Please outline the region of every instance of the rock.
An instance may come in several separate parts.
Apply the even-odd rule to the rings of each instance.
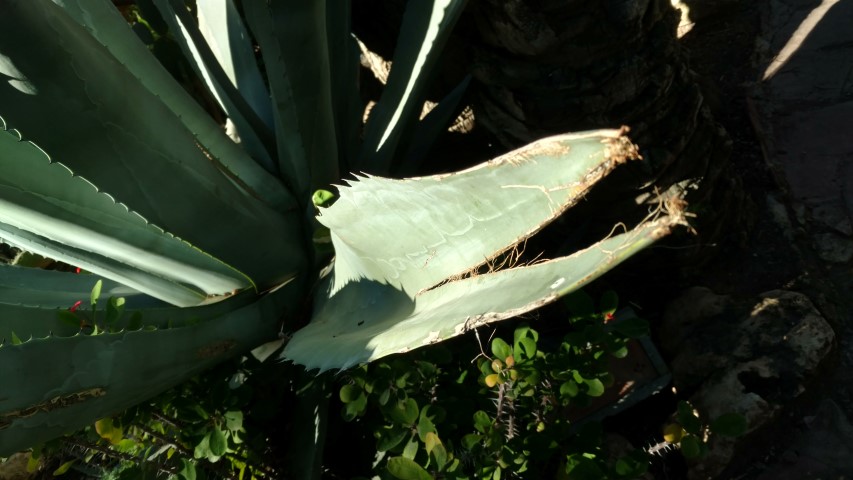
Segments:
[[[823,233],[813,235],[814,245],[818,254],[823,260],[834,263],[845,263],[853,259],[853,240],[844,237],[834,233]]]
[[[27,471],[27,467],[29,459],[29,453],[16,453],[4,461],[0,461],[0,480],[27,480],[33,478],[35,478],[36,474]]]
[[[670,357],[674,385],[679,392],[695,392],[689,399],[707,421],[726,413],[739,413],[747,419],[747,436],[736,439],[711,436],[710,453],[691,467],[690,478],[712,478],[724,469],[736,451],[748,441],[748,434],[766,425],[777,417],[782,408],[800,395],[834,345],[836,334],[806,296],[795,292],[776,290],[761,294],[758,299],[737,300],[730,296],[720,296],[705,288],[696,287],[687,291],[667,307],[661,329],[661,346]]]
[[[768,194],[766,197],[766,202],[767,208],[773,220],[782,231],[785,238],[789,243],[793,243],[795,240],[794,230],[787,210],[784,204],[773,194]]]
[[[781,456],[780,464],[771,466],[768,471],[761,475],[758,480],[793,480],[817,478],[853,478],[853,427],[837,404],[829,400],[823,400],[813,417],[805,419],[807,430],[800,434],[795,444]]]
[[[730,297],[716,294],[706,287],[697,286],[686,290],[681,296],[669,303],[664,314],[664,320],[660,330],[660,345],[666,353],[671,354],[677,351],[686,339],[693,331],[697,327],[708,323],[709,319],[718,317],[731,307],[732,301]]]
[[[853,235],[853,222],[846,212],[846,205],[840,200],[838,201],[826,201],[818,203],[813,207],[811,212],[813,220],[818,223],[821,228],[833,230],[840,234],[848,237]]]

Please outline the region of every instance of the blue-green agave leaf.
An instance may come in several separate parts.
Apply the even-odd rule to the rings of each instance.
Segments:
[[[97,189],[83,178],[75,176],[63,165],[53,162],[36,146],[17,137],[16,132],[0,130],[0,207],[0,235],[11,243],[33,252],[79,266],[177,305],[193,305],[203,302],[209,297],[251,287],[252,283],[245,275],[153,225]]]
[[[141,84],[160,99],[193,134],[212,162],[229,175],[240,188],[280,210],[292,208],[294,200],[278,179],[262,168],[243,150],[224,134],[220,125],[216,124],[213,120],[157,60],[129,27],[110,0],[57,0],[57,5],[61,6],[72,19],[82,26],[124,66]]]
[[[339,178],[338,153],[331,83],[331,73],[327,26],[327,1],[298,0],[289,2],[243,2],[246,20],[260,46],[273,100],[280,171],[297,193],[297,197],[307,205],[312,192],[326,186]],[[340,8],[337,3],[329,1],[328,8]],[[333,25],[341,29],[343,21]]]
[[[289,435],[289,445],[299,445],[299,449],[291,449],[286,455],[287,477],[296,480],[310,480],[322,478],[324,445],[329,423],[329,402],[333,388],[336,383],[331,376],[311,378],[309,373],[303,371],[294,382],[301,387],[292,408],[292,425]]]
[[[95,275],[72,273],[20,267],[0,266],[0,343],[11,338],[11,331],[23,338],[43,338],[51,335],[63,337],[72,336],[80,332],[80,324],[73,324],[60,317],[59,311],[71,309],[78,301],[84,302],[76,310],[75,316],[81,321],[102,323],[106,302],[100,302],[94,319],[87,300],[93,287],[99,279],[103,282],[101,298],[120,297],[125,299],[124,315],[111,325],[115,329],[152,327],[161,328],[187,325],[203,319],[217,316],[247,305],[257,298],[255,292],[243,292],[230,296],[224,301],[188,308],[174,307],[133,289]]]
[[[257,285],[273,285],[300,272],[304,265],[304,242],[301,210],[276,211],[244,191],[214,163],[194,135],[169,108],[131,74],[110,52],[58,6],[46,0],[6,1],[0,23],[0,72],[13,81],[0,82],[0,116],[55,159],[152,223],[247,274]]]
[[[86,299],[97,280],[103,281],[102,298],[117,297],[125,297],[127,307],[163,307],[167,304],[128,286],[92,274],[66,272],[36,268],[19,267],[0,264],[0,303],[42,306],[52,308],[68,308],[77,301]],[[0,321],[1,326],[5,319],[4,315]]]
[[[3,345],[0,349],[0,377],[4,385],[0,395],[0,456],[5,456],[90,424],[103,417],[112,415],[159,393],[227,358],[276,337],[279,325],[279,315],[299,297],[286,286],[255,302],[224,315],[204,319],[193,325],[153,330],[149,329],[58,338],[33,339],[18,345]]]
[[[198,3],[198,21],[191,17],[183,0],[154,0],[170,30],[199,76],[203,79],[214,97],[236,126],[237,132],[246,150],[267,170],[277,172],[272,153],[276,150],[272,131],[272,115],[269,97],[264,86],[255,62],[248,36],[234,7],[229,0]]]
[[[255,113],[271,132],[273,128],[273,116],[271,100],[256,60],[253,46],[247,30],[232,0],[213,2],[197,2],[199,28],[217,60],[234,86],[242,95]]]
[[[351,0],[329,0],[332,6],[327,8],[327,32],[331,74],[332,104],[338,145],[339,171],[344,172],[352,171],[358,156],[364,109],[359,89],[360,51],[357,41],[352,33],[351,20]]]
[[[382,174],[394,170],[394,164],[400,160],[395,158],[400,140],[411,133],[410,129],[416,122],[423,106],[424,90],[430,80],[430,74],[449,35],[465,6],[466,0],[410,0],[407,4],[389,78],[381,98],[371,113],[366,127],[359,168],[369,173]]]

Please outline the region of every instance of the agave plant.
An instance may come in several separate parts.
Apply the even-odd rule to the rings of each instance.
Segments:
[[[0,237],[10,244],[81,268],[92,275],[4,265],[0,269],[0,417],[0,457],[67,432],[138,403],[231,356],[279,339],[286,344],[279,357],[318,370],[340,369],[449,338],[480,326],[534,309],[584,285],[665,234],[683,218],[678,214],[658,217],[563,258],[477,274],[481,267],[526,239],[578,201],[599,179],[638,154],[621,129],[549,137],[479,166],[452,174],[397,180],[382,177],[415,170],[425,148],[453,113],[460,88],[424,119],[418,119],[431,65],[465,3],[459,0],[410,0],[385,92],[364,126],[357,86],[358,50],[349,28],[349,1],[243,2],[240,13],[231,0],[199,1],[194,16],[181,0],[154,0],[174,35],[237,131],[231,138],[160,65],[108,0],[0,0]],[[315,214],[312,192],[338,184],[338,201]],[[316,253],[315,232],[331,240],[334,259]],[[72,314],[81,323],[67,322],[69,307],[88,297],[93,308]],[[250,31],[263,56],[260,69]],[[97,329],[99,315],[108,327]]]

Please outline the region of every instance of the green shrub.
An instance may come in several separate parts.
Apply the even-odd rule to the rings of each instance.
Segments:
[[[569,420],[576,408],[588,406],[613,382],[607,367],[611,358],[625,357],[629,338],[647,333],[645,322],[636,318],[610,329],[604,321],[616,311],[616,296],[610,292],[603,297],[600,309],[588,308],[593,304],[584,294],[571,297],[577,309],[580,301],[586,305],[567,321],[562,339],[545,349],[537,331],[527,324],[518,325],[507,339],[497,336],[481,349],[432,347],[388,361],[380,361],[348,371],[339,390],[342,418],[368,430],[375,441],[375,472],[387,478],[550,478],[571,473],[571,478],[632,478],[644,472],[648,463],[644,452],[637,451],[623,458],[608,459],[599,422],[575,423]]]

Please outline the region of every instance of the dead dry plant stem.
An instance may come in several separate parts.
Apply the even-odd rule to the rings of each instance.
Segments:
[[[135,465],[138,464],[140,459],[132,455],[107,448],[71,437],[63,438],[63,442],[87,451],[99,452],[109,458],[117,459],[131,463]],[[171,475],[177,475],[179,469],[157,462],[152,462],[158,470]]]
[[[194,453],[182,445],[176,440],[169,439],[140,425],[135,425],[140,431],[154,439],[162,446],[170,445],[180,452],[185,455],[192,456]]]
[[[472,365],[478,358],[482,357],[488,360],[490,357],[485,353],[481,339],[478,331],[476,327],[473,330],[479,346],[480,353],[471,360]],[[488,340],[490,343],[496,332],[496,329],[493,329],[491,334]]]

